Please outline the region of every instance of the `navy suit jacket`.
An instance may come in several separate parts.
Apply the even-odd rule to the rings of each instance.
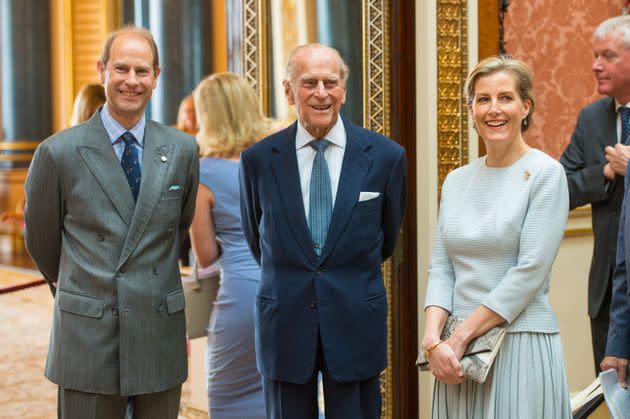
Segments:
[[[630,359],[630,279],[626,261],[630,259],[630,217],[627,216],[630,206],[630,166],[629,164],[624,178],[625,192],[620,218],[617,249],[617,261],[615,270],[613,276],[611,305],[610,310],[610,323],[606,351],[606,356],[613,356],[626,359]]]
[[[341,382],[360,381],[377,375],[387,366],[387,300],[380,264],[392,254],[406,204],[406,156],[403,148],[386,137],[359,127],[343,118],[347,140],[333,213],[326,240],[320,257],[315,253],[305,214],[296,155],[296,140],[297,122],[247,149],[241,156],[240,179],[242,221],[245,237],[254,256],[263,269],[255,307],[257,369],[268,379],[299,383],[305,383],[314,373],[319,333],[328,374],[335,380]],[[361,191],[381,193],[377,198],[358,202]]]

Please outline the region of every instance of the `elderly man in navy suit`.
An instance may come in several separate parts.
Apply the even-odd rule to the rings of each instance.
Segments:
[[[268,418],[317,418],[316,390],[318,372],[322,373],[327,418],[379,418],[381,405],[379,374],[386,367],[387,305],[381,263],[392,254],[406,203],[406,159],[404,149],[388,138],[362,128],[339,116],[339,111],[345,100],[348,69],[337,50],[318,44],[309,44],[296,48],[288,58],[284,88],[288,103],[296,107],[298,122],[252,146],[242,154],[240,179],[242,220],[246,240],[263,270],[255,310],[257,363],[262,376]]]

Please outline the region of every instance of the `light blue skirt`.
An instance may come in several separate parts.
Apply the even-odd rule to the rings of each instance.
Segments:
[[[571,419],[569,394],[564,364],[562,344],[559,334],[521,332],[519,333],[507,333],[492,369],[485,383],[480,384],[467,379],[458,385],[443,384],[436,380],[433,395],[432,418],[437,419],[566,419]]]

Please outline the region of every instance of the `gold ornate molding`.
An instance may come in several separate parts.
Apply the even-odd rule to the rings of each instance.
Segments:
[[[467,0],[438,0],[437,5],[438,96],[438,184],[440,188],[447,174],[452,170],[468,162],[468,128],[467,109],[463,90],[468,68],[467,11]]]
[[[265,22],[266,14],[266,0],[243,0],[242,33],[242,43],[243,41],[242,56],[243,70],[244,76],[258,94],[261,101],[263,112],[267,115],[268,107],[268,99],[266,89],[264,89],[263,82],[267,80],[266,38],[267,39]]]
[[[389,2],[384,0],[363,0],[362,5],[363,39],[363,61],[364,119],[366,128],[389,136],[391,128],[390,91],[389,33],[390,29]],[[267,113],[268,100],[266,43],[267,39],[265,19],[267,13],[265,0],[243,0],[242,33],[243,44],[242,55],[244,76],[259,94],[263,110]],[[393,419],[393,372],[391,366],[393,343],[392,323],[393,311],[391,290],[392,272],[391,262],[387,261],[382,267],[389,306],[388,319],[388,336],[387,349],[390,366],[381,375],[381,390],[383,398],[382,417],[386,419]]]
[[[390,105],[389,46],[389,28],[388,3],[382,0],[368,0],[363,3],[363,70],[364,115],[365,126],[369,129],[387,136],[390,136]]]

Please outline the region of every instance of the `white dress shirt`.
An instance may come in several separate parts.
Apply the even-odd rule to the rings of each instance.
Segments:
[[[296,151],[301,189],[305,211],[306,219],[309,220],[310,187],[310,183],[313,164],[316,152],[308,143],[315,139],[298,121],[296,137]],[[327,162],[331,182],[332,202],[334,208],[341,170],[347,141],[346,132],[341,117],[338,117],[337,121],[329,133],[325,137],[331,144],[327,147],[324,154]]]
[[[621,138],[622,133],[621,120],[621,116],[619,113],[619,109],[622,107],[629,107],[630,109],[630,103],[628,103],[624,105],[620,104],[615,98],[615,108],[617,113],[616,118],[617,135],[618,143],[624,144],[624,139]]]

